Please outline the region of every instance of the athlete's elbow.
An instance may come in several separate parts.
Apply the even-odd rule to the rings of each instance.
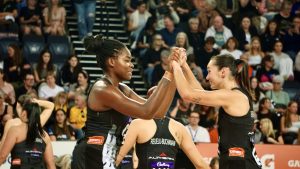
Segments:
[[[180,95],[183,100],[186,101],[191,101],[192,99],[191,98],[191,94],[190,96],[189,92],[182,92]]]

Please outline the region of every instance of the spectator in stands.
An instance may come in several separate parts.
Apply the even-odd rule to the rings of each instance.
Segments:
[[[10,37],[18,37],[18,31],[19,33],[18,25],[16,21],[18,14],[18,12],[15,0],[6,0],[0,6],[0,40],[1,38]]]
[[[55,120],[54,125],[50,126],[47,131],[50,137],[51,141],[66,141],[75,140],[75,133],[70,125],[67,124],[67,113],[62,109],[57,109],[55,112]]]
[[[146,6],[146,2],[142,1],[138,1],[137,5],[137,9],[131,14],[129,19],[128,21],[128,25],[127,29],[130,33],[131,32],[130,36],[133,43],[137,43],[137,40],[139,35],[141,31],[144,27],[146,23],[148,18],[152,16],[151,15],[147,9]]]
[[[291,28],[294,15],[291,14],[292,4],[290,1],[283,1],[281,7],[280,12],[274,16],[274,20],[278,23],[280,31],[282,32],[286,32],[289,28]]]
[[[180,23],[180,19],[176,11],[172,6],[169,0],[161,0],[156,8],[155,14],[157,19],[157,23],[156,28],[157,31],[161,31],[162,29],[166,28],[165,19],[166,16],[170,18],[173,23],[174,24],[178,24]]]
[[[146,52],[144,58],[142,59],[142,63],[144,70],[144,75],[146,76],[148,84],[151,85],[152,81],[152,73],[156,65],[160,64],[161,59],[160,61],[162,51],[165,49],[163,46],[164,43],[161,35],[159,34],[155,34],[152,39],[153,39],[151,46]],[[158,80],[157,78],[156,80]]]
[[[52,72],[48,72],[46,76],[46,83],[41,85],[40,86],[38,91],[38,95],[40,99],[48,100],[52,100],[53,101],[56,96],[59,92],[64,91],[64,89],[56,84],[56,75]]]
[[[300,50],[296,56],[295,61],[295,71],[294,69],[295,75],[295,81],[296,79],[299,83],[300,81]]]
[[[257,116],[255,112],[257,112],[259,108],[259,103],[261,99],[265,97],[264,93],[261,90],[259,86],[259,82],[257,78],[255,76],[251,76],[253,77],[250,77],[250,86],[253,92],[252,99],[253,110],[254,114],[252,114],[255,119],[257,119]]]
[[[176,105],[170,112],[170,117],[171,117],[178,121],[184,125],[187,125],[188,123],[188,115],[190,114],[191,110],[191,103],[183,100],[182,98],[178,98],[177,100],[177,104]]]
[[[77,82],[76,84],[72,84],[70,87],[69,96],[69,98],[74,99],[74,96],[76,92],[78,92],[82,93],[86,95],[88,94],[88,91],[90,87],[90,81],[88,72],[84,71],[86,70],[81,70],[78,74]]]
[[[190,17],[191,12],[193,7],[191,3],[189,1],[185,0],[175,0],[177,1],[172,1],[173,3],[171,4],[174,8],[178,15],[180,19],[180,23],[178,23],[182,26],[186,26],[185,25],[188,21]]]
[[[199,23],[199,31],[203,32],[204,34],[209,28],[209,27],[213,26],[215,17],[218,16],[219,16],[219,14],[215,9],[217,5],[215,0],[205,0],[204,3],[205,3],[204,6],[203,10],[200,11],[198,15]]]
[[[283,1],[281,0],[266,0],[265,3],[265,5],[267,10],[264,14],[264,15],[269,21],[272,20],[275,15],[280,12],[280,9]]]
[[[212,36],[215,40],[215,43],[214,48],[218,49],[220,51],[223,46],[229,38],[233,36],[231,30],[226,27],[223,23],[223,18],[220,16],[216,16],[213,20],[213,25],[210,27],[208,29],[205,35],[205,39]]]
[[[3,99],[9,104],[13,105],[15,103],[16,99],[14,87],[8,82],[6,82],[5,77],[5,75],[3,69],[0,68],[0,91],[4,94],[4,98]]]
[[[29,72],[30,73],[26,73],[23,77],[23,85],[16,89],[16,97],[18,100],[19,96],[26,94],[31,91],[35,91],[36,92],[34,77],[33,73]]]
[[[194,111],[196,111],[196,109],[200,109],[198,110],[197,110],[200,114],[200,120],[199,125],[210,130],[217,126],[217,119],[218,113],[214,107],[202,105],[197,105],[196,107],[195,105]]]
[[[258,35],[256,28],[252,25],[251,20],[248,16],[244,16],[241,21],[240,26],[237,30],[235,34],[235,36],[237,39],[239,43],[239,49],[243,51],[248,51],[250,47],[251,39],[256,36]]]
[[[274,131],[273,129],[273,125],[271,120],[267,118],[264,118],[260,120],[260,128],[262,132],[262,142],[265,144],[284,144],[284,142],[282,136],[281,136],[279,131]]]
[[[219,169],[219,157],[213,157],[210,162],[210,165],[211,169]]]
[[[176,41],[176,37],[179,32],[181,32],[181,30],[175,26],[174,21],[171,16],[165,16],[164,18],[164,22],[165,28],[164,28],[160,30],[160,34],[161,34],[166,45],[165,47],[170,47],[175,45]]]
[[[52,35],[64,35],[65,33],[65,21],[66,13],[65,8],[61,5],[61,1],[59,0],[50,0],[47,7],[43,10],[43,18],[45,26],[44,29],[45,33]]]
[[[49,49],[46,48],[42,51],[41,52],[38,61],[38,63],[33,66],[34,74],[35,78],[35,82],[38,84],[40,84],[46,81],[46,77],[49,72],[53,72],[56,76],[57,74],[57,66],[53,64],[52,58],[53,58],[52,54],[49,50]]]
[[[239,45],[238,40],[234,37],[230,37],[226,42],[224,46],[224,50],[223,48],[220,52],[220,54],[228,54],[232,55],[235,59],[240,59],[240,56],[243,54],[241,50],[238,49]]]
[[[187,56],[193,54],[194,54],[194,50],[192,46],[190,46],[188,38],[186,34],[187,33],[181,32],[179,32],[176,37],[175,47],[176,45],[176,47],[180,47],[186,49],[186,54]]]
[[[291,27],[288,31],[283,37],[284,45],[284,51],[286,51],[290,57],[294,60],[296,55],[300,50],[300,45],[298,45],[300,42],[300,16],[295,16],[297,17],[294,17],[292,26]]]
[[[137,40],[137,44],[136,49],[139,55],[138,57],[140,58],[144,58],[146,51],[150,48],[150,44],[151,44],[153,40],[152,38],[156,33],[155,27],[157,23],[157,22],[156,18],[152,16],[153,17],[148,18],[148,19],[144,27],[141,31],[139,35]]]
[[[257,37],[253,37],[251,40],[249,51],[245,53],[246,56],[248,61],[248,65],[252,67],[254,70],[252,75],[255,76],[256,74],[257,66],[261,64],[262,59],[265,55],[261,48],[261,43],[259,38]]]
[[[273,107],[271,99],[267,97],[263,97],[259,102],[259,108],[257,112],[257,119],[260,120],[264,118],[267,118],[271,120],[273,124],[274,128],[274,129],[279,130],[280,128],[279,129],[280,120],[280,116],[277,116],[276,112],[273,112]]]
[[[69,99],[68,98],[68,93],[64,92],[59,92],[56,96],[54,102],[55,106],[55,110],[61,109],[64,110],[67,114],[68,115],[69,110],[68,103]]]
[[[73,0],[77,14],[77,21],[78,25],[79,39],[82,40],[85,36],[90,35],[92,35],[93,26],[95,21],[95,14],[96,4],[96,0]]]
[[[298,109],[298,104],[296,101],[292,101],[288,103],[288,107],[286,112],[282,118],[281,119],[281,131],[283,134],[283,136],[285,144],[293,144],[294,140],[297,139],[298,135],[298,132],[300,128],[300,117],[297,113]]]
[[[126,12],[128,19],[132,13],[136,10],[138,6],[138,2],[143,0],[125,0],[123,1],[124,3],[124,8]]]
[[[188,22],[189,26],[189,30],[187,31],[188,41],[189,39],[189,44],[193,47],[195,56],[197,58],[201,57],[200,56],[200,50],[203,48],[204,44],[204,40],[205,34],[203,32],[199,31],[199,19],[195,17],[191,17]]]
[[[11,168],[24,168],[22,167],[35,168],[37,167],[42,168],[55,169],[54,158],[52,147],[48,134],[43,130],[41,120],[39,116],[42,112],[39,102],[32,101],[34,102],[25,103],[19,111],[20,120],[20,124],[16,126],[12,127],[8,130],[7,137],[3,141],[3,145],[0,150],[1,157],[0,161],[1,165],[6,159],[10,152],[11,154]],[[47,111],[51,112],[53,109],[53,104],[49,104],[48,108],[45,106],[43,111]]]
[[[271,90],[273,86],[269,84],[271,84],[274,76],[279,74],[278,70],[277,70],[273,68],[274,64],[274,58],[273,56],[268,54],[262,60],[261,65],[257,70],[256,76],[258,80],[260,83],[260,88],[264,91]]]
[[[166,49],[165,49],[161,51],[160,56],[160,60],[154,65],[153,70],[151,74],[152,78],[151,76],[151,86],[153,86],[157,85],[160,80],[163,76],[164,72],[168,69],[170,50]]]
[[[284,81],[283,77],[279,75],[275,75],[272,80],[273,84],[273,89],[266,92],[266,96],[268,97],[275,102],[276,105],[280,106],[280,104],[285,105],[285,106],[289,104],[290,98],[288,93],[284,91],[282,87],[283,87]]]
[[[193,73],[195,77],[203,86],[207,86],[205,79],[203,75],[203,71],[202,71],[201,67],[198,66],[195,61],[195,55],[193,54],[191,54],[187,56],[187,62]]]
[[[211,57],[217,55],[219,53],[218,50],[213,48],[215,41],[214,37],[209,37],[207,38],[206,38],[204,46],[200,51],[200,52],[199,56],[201,57],[196,58],[196,63],[202,68],[204,76],[207,74],[207,67],[206,67]]]
[[[239,9],[239,0],[225,0],[227,1],[221,0],[216,0],[217,8],[218,12],[220,12],[220,14],[225,16],[229,16],[231,17],[233,13],[238,11]]]
[[[77,81],[78,74],[82,69],[81,65],[80,64],[79,59],[76,54],[71,54],[73,55],[70,55],[64,64],[60,71],[61,77],[61,81],[62,85],[66,88],[69,88],[71,84],[75,84]]]
[[[199,143],[203,142],[210,143],[210,137],[208,132],[206,128],[203,127],[198,125],[200,121],[200,116],[199,112],[193,111],[192,110],[188,117],[188,125],[185,126],[188,131],[190,134],[194,143]]]
[[[1,90],[0,93],[0,138],[2,138],[4,130],[5,123],[9,120],[13,118],[13,107],[9,105],[9,104],[5,102],[5,95]]]
[[[251,0],[239,0],[239,10],[233,13],[232,16],[233,25],[238,25],[240,24],[243,17],[246,16],[250,17],[252,21],[252,18],[259,15],[259,12],[255,5],[253,5],[253,1]]]
[[[11,82],[14,87],[14,88],[18,88],[19,84],[20,85],[22,77],[26,73],[31,71],[31,67],[29,63],[26,58],[22,56],[20,48],[15,44],[10,44],[7,49],[8,55],[4,60],[4,74],[6,75],[8,83],[9,82]]]
[[[87,121],[87,116],[86,95],[85,96],[84,94],[79,92],[75,94],[75,104],[70,110],[70,116],[69,121],[71,124],[71,125],[75,130],[76,135],[76,139],[81,139],[84,135],[83,136],[83,131],[82,129],[85,125],[86,119]]]
[[[266,52],[271,52],[273,49],[275,42],[282,39],[282,35],[279,30],[279,27],[276,21],[274,20],[272,20],[268,22],[265,32],[262,34],[261,38],[262,46],[262,50]]]
[[[280,41],[276,41],[274,45],[274,49],[272,53],[270,53],[274,58],[275,63],[273,67],[274,69],[278,70],[280,75],[285,79],[283,80],[292,80],[294,79],[293,66],[293,61],[286,53],[282,52],[283,48],[283,43]]]
[[[33,32],[34,33],[38,35],[42,35],[41,24],[41,20],[40,15],[41,17],[41,12],[39,8],[37,6],[37,0],[27,0],[27,6],[22,8],[19,16],[21,28],[22,28],[22,32],[25,34],[29,34]]]

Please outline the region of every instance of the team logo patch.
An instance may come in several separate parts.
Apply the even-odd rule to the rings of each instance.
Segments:
[[[229,148],[229,156],[241,157],[245,157],[245,150],[243,148],[237,147],[232,147],[234,148]]]
[[[13,165],[21,165],[21,159],[13,159],[11,163]]]
[[[152,161],[151,164],[151,169],[174,169],[174,162],[168,161]]]
[[[104,136],[91,136],[93,137],[89,137],[87,143],[87,144],[102,145],[104,144],[104,140],[105,140]]]

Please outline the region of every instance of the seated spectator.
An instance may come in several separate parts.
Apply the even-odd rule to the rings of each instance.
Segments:
[[[13,110],[12,106],[11,106],[7,103],[5,101],[5,95],[1,90],[0,92],[0,139],[2,138],[4,130],[5,123],[9,120],[13,118]]]
[[[231,17],[233,13],[238,11],[239,9],[239,0],[225,0],[227,1],[221,0],[216,0],[217,7],[217,11],[219,11],[221,15],[225,16],[229,16]]]
[[[247,56],[248,64],[250,66],[253,68],[253,74],[251,75],[255,76],[256,75],[257,65],[258,67],[261,63],[262,59],[265,55],[261,48],[261,43],[259,38],[257,37],[253,37],[251,40],[249,51],[245,53],[245,56]]]
[[[85,123],[87,119],[87,114],[86,95],[85,95],[81,93],[76,93],[75,96],[75,104],[70,110],[70,116],[69,121],[71,125],[75,130],[76,135],[76,139],[81,139],[83,136],[83,131],[82,129],[85,125]]]
[[[294,60],[296,55],[300,50],[300,45],[298,45],[300,42],[300,16],[295,16],[293,20],[293,25],[292,23],[291,27],[288,31],[283,37],[284,47],[284,51]]]
[[[300,81],[300,51],[299,51],[295,59],[295,71],[294,69],[295,75],[295,81],[296,79],[299,83]]]
[[[190,16],[191,12],[193,9],[193,7],[191,3],[189,2],[191,1],[181,0],[177,0],[175,1],[171,1],[171,4],[169,5],[173,6],[178,15],[180,19],[180,24],[183,25],[187,23]]]
[[[176,11],[171,4],[169,0],[164,0],[159,2],[154,13],[155,13],[157,20],[156,30],[159,31],[160,31],[165,28],[166,28],[165,19],[165,17],[168,17],[172,20],[173,24],[177,24],[176,25],[180,23],[180,19]]]
[[[274,131],[273,129],[273,125],[271,120],[267,118],[264,118],[260,120],[260,128],[262,132],[262,142],[265,144],[284,144],[284,142],[282,136],[281,136],[279,131]]]
[[[0,91],[4,94],[4,98],[3,98],[8,104],[13,105],[15,103],[16,99],[14,87],[9,83],[5,81],[5,75],[3,71],[4,70],[0,68]]]
[[[67,113],[67,118],[68,116],[69,110],[68,103],[69,99],[68,101],[68,93],[64,92],[59,92],[56,96],[54,102],[55,106],[54,110],[62,109],[63,110]]]
[[[251,88],[253,92],[252,99],[253,110],[254,114],[251,114],[254,119],[257,119],[257,116],[255,112],[257,112],[259,107],[259,101],[266,96],[264,94],[261,90],[259,86],[259,82],[260,83],[256,77],[255,76],[251,76],[253,77],[250,77],[250,88]]]
[[[20,21],[19,20],[22,30],[23,34],[29,34],[33,32],[34,33],[38,35],[42,35],[41,24],[41,20],[40,15],[41,17],[41,12],[39,8],[37,6],[37,0],[27,0],[27,6],[23,7],[21,10],[19,17]]]
[[[70,86],[69,97],[69,98],[74,99],[75,93],[78,92],[82,93],[86,95],[88,94],[88,91],[90,87],[90,82],[89,75],[85,70],[81,70],[78,74],[77,83]]]
[[[213,25],[210,27],[208,29],[205,35],[205,39],[207,39],[209,37],[214,37],[215,41],[215,43],[214,48],[218,49],[220,51],[223,46],[229,38],[233,36],[231,30],[226,27],[223,23],[223,18],[220,16],[216,16],[213,21]]]
[[[30,73],[26,73],[23,77],[23,83],[20,87],[16,89],[16,97],[18,100],[19,96],[26,94],[31,91],[35,91],[36,92],[34,77],[33,73],[29,72]]]
[[[4,1],[3,4],[0,5],[0,38],[13,37],[17,38],[19,30],[18,29],[18,25],[16,21],[18,14],[18,12],[15,0],[6,0],[8,1]]]
[[[194,54],[194,50],[192,46],[190,46],[188,38],[186,34],[187,33],[181,32],[179,32],[176,37],[175,47],[176,45],[176,47],[180,47],[186,49],[186,54],[187,56],[193,54]]]
[[[195,56],[196,58],[200,57],[200,50],[203,48],[204,44],[204,40],[205,34],[203,32],[199,31],[199,19],[195,17],[191,17],[188,22],[189,26],[189,30],[187,31],[188,41],[189,39],[189,44],[193,47]]]
[[[203,33],[207,32],[208,29],[214,24],[214,20],[216,16],[219,16],[218,10],[217,12],[216,9],[217,4],[215,0],[205,0],[204,3],[204,8],[201,9],[198,15],[199,23],[199,31],[203,32]],[[210,34],[209,36],[211,36]]]
[[[157,22],[156,18],[152,17],[149,17],[144,27],[141,31],[137,39],[136,49],[139,55],[138,57],[142,59],[143,58],[144,58],[146,52],[150,47],[150,45],[153,41],[152,37],[156,34],[155,26],[157,23]]]
[[[223,48],[220,52],[220,54],[228,54],[232,55],[235,59],[240,59],[241,54],[242,56],[242,50],[241,52],[238,48],[239,44],[236,38],[234,37],[230,37],[226,42],[224,46],[224,50]]]
[[[256,76],[257,78],[260,83],[260,85],[259,87],[264,91],[271,90],[273,87],[273,85],[271,85],[273,80],[273,78],[275,75],[279,75],[279,71],[273,68],[274,62],[274,57],[271,55],[267,55],[262,59],[261,66],[257,68]]]
[[[264,33],[261,36],[261,40],[262,50],[266,52],[272,52],[272,51],[274,47],[275,42],[279,40],[282,40],[283,37],[279,30],[279,27],[276,21],[272,20],[270,21],[269,21],[266,28]]]
[[[161,78],[162,78],[165,71],[168,70],[169,66],[169,60],[170,50],[166,49],[165,49],[161,51],[160,56],[160,60],[158,61],[157,62],[154,66],[153,70],[151,74],[152,78],[151,76],[151,86],[153,86],[157,85]]]
[[[300,117],[297,113],[298,109],[298,104],[296,101],[292,101],[290,102],[289,102],[287,110],[283,117],[281,119],[281,132],[283,133],[283,137],[285,144],[293,144],[295,140],[298,136],[298,132],[300,128]]]
[[[264,14],[264,15],[268,20],[272,20],[275,15],[280,12],[280,9],[283,1],[281,0],[265,0],[265,5],[267,10]]]
[[[179,32],[181,32],[181,30],[175,26],[174,20],[173,20],[171,16],[165,16],[164,18],[164,22],[165,28],[161,29],[160,32],[161,35],[165,43],[165,46],[163,46],[168,48],[175,45],[176,41],[176,37]]]
[[[215,41],[214,37],[209,37],[205,39],[204,47],[200,50],[200,52],[199,57],[195,59],[197,65],[201,67],[203,71],[204,76],[208,75],[207,74],[207,65],[210,60],[211,57],[216,55],[220,53],[219,52],[218,50],[213,48]]]
[[[196,66],[195,60],[195,56],[192,54],[191,54],[187,56],[187,62],[189,66],[192,71],[192,72],[197,80],[200,82],[203,87],[207,86],[205,78],[204,78],[202,69],[197,64]]]
[[[48,7],[46,7],[43,11],[43,17],[45,25],[44,29],[45,33],[52,35],[64,35],[65,33],[65,21],[66,13],[65,8],[61,5],[61,1],[57,0],[50,0],[49,3]]]
[[[235,34],[235,38],[236,36],[238,43],[239,41],[239,49],[243,51],[248,51],[250,47],[250,43],[252,38],[258,35],[256,28],[252,25],[251,20],[251,18],[247,16],[244,16],[241,21],[240,26],[237,30]]]
[[[128,23],[128,27],[127,30],[131,32],[131,40],[136,42],[139,35],[139,34],[144,27],[146,23],[148,18],[152,16],[151,15],[148,11],[146,7],[146,3],[143,1],[138,1],[137,5],[137,9],[130,15]]]
[[[154,69],[154,67],[160,63],[161,54],[164,49],[163,44],[164,43],[161,35],[159,34],[155,34],[152,39],[153,39],[152,44],[151,42],[151,47],[148,49],[147,50],[143,59],[142,58],[142,63],[144,70],[144,75],[146,76],[148,84],[150,85],[152,82],[152,73]]]
[[[210,137],[207,129],[203,127],[198,125],[200,121],[200,115],[199,113],[195,111],[191,111],[191,112],[188,117],[188,125],[185,126],[187,130],[190,134],[194,143],[199,143],[203,142],[210,143]]]
[[[260,120],[264,118],[267,118],[271,120],[274,127],[274,129],[279,130],[280,128],[280,118],[281,116],[275,112],[273,112],[273,106],[271,100],[267,97],[263,98],[262,98],[259,103],[259,108],[257,112],[257,119]]]
[[[75,133],[70,125],[67,124],[67,119],[66,112],[62,109],[57,109],[55,112],[55,121],[53,125],[48,128],[48,131],[47,131],[50,137],[51,141],[66,141],[75,140]]]
[[[39,98],[45,100],[49,100],[53,101],[57,94],[60,92],[64,91],[64,89],[56,84],[56,77],[54,73],[53,72],[49,72],[46,77],[46,83],[41,84],[39,88],[38,93]]]
[[[275,15],[273,19],[278,23],[279,27],[279,29],[282,33],[285,32],[291,27],[293,18],[294,16],[291,14],[292,4],[290,1],[283,1],[281,8],[279,13]]]
[[[46,76],[49,72],[53,72],[56,76],[57,74],[57,66],[53,64],[52,57],[53,59],[53,57],[50,51],[46,47],[40,54],[38,61],[38,63],[33,66],[33,69],[35,78],[35,82],[39,84],[38,85],[46,81]]]
[[[184,125],[187,125],[188,123],[188,115],[190,114],[191,110],[191,103],[183,100],[182,98],[178,98],[177,100],[177,104],[176,105],[170,112],[170,117],[173,118]]]
[[[14,88],[18,88],[20,85],[23,75],[31,71],[31,66],[25,57],[22,56],[20,48],[15,44],[10,44],[7,49],[8,55],[4,60],[4,74],[5,74],[7,78],[6,80],[9,82],[11,82],[14,87]]]
[[[266,92],[266,96],[270,98],[270,99],[274,101],[277,106],[283,105],[287,106],[290,100],[289,94],[288,93],[284,91],[282,87],[283,87],[284,81],[283,77],[279,75],[277,75],[273,77],[273,82],[272,80],[273,85],[273,89]]]
[[[283,43],[280,41],[276,41],[274,45],[274,51],[271,53],[269,54],[272,55],[274,58],[275,63],[273,67],[273,68],[279,71],[279,73],[284,79],[285,80],[292,80],[294,79],[293,66],[293,61],[286,53],[282,52],[283,48]]]
[[[65,88],[69,89],[69,88],[71,84],[75,84],[77,82],[78,74],[82,69],[81,64],[80,66],[79,58],[74,54],[72,55],[70,55],[64,64],[60,71],[61,79],[61,83]]]
[[[213,157],[211,161],[210,162],[209,167],[210,165],[211,169],[219,169],[219,157]]]

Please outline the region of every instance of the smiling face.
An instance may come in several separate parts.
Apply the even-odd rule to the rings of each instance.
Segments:
[[[223,80],[225,79],[221,78],[221,72],[218,67],[214,64],[215,61],[214,60],[210,60],[207,66],[208,73],[206,77],[206,78],[209,82],[212,89],[219,89]]]
[[[114,68],[113,70],[116,75],[116,78],[117,76],[119,80],[130,80],[132,76],[132,73],[134,65],[133,65],[132,61],[132,57],[130,51],[129,52],[128,48],[124,48],[126,49],[121,50],[119,55],[118,56],[113,58],[114,60]]]

